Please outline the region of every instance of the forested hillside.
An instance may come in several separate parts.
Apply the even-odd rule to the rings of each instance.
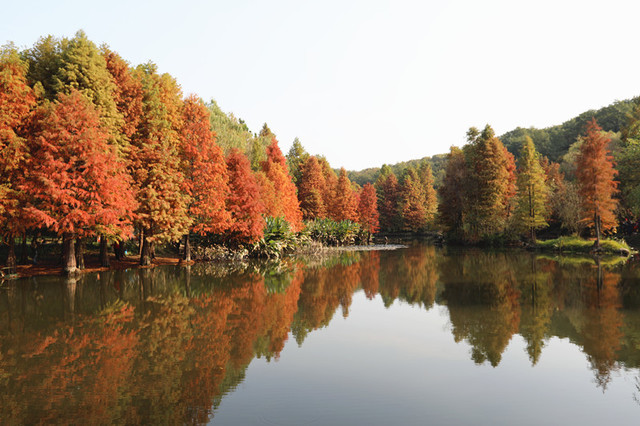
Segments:
[[[518,127],[498,137],[507,149],[515,156],[519,154],[525,142],[527,136],[531,137],[537,151],[543,156],[554,162],[561,162],[562,158],[576,141],[579,136],[585,133],[587,123],[595,118],[603,130],[616,133],[621,131],[627,124],[633,109],[635,100],[631,99],[616,102],[597,110],[589,110],[558,125],[540,129],[534,127],[526,128]],[[390,165],[394,173],[399,176],[409,167],[417,167],[420,162],[426,159],[430,162],[434,175],[436,188],[440,186],[443,177],[446,154],[439,154],[414,160],[410,160]],[[362,185],[368,182],[375,182],[380,172],[380,168],[369,168],[358,171],[349,171],[350,180]]]

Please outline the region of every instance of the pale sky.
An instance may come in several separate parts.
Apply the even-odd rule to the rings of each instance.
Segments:
[[[584,111],[640,95],[639,25],[640,1],[471,1],[331,1],[160,1],[2,1],[3,23],[0,29],[0,43],[13,41],[20,47],[31,47],[40,36],[72,37],[80,28],[97,44],[106,43],[133,65],[151,60],[178,80],[185,94],[194,93],[206,100],[215,99],[223,110],[244,119],[255,133],[265,121],[275,133],[285,154],[296,135],[309,153],[326,155],[332,166],[355,170],[447,152],[450,145],[463,145],[467,128],[491,124],[499,135],[516,127],[557,125]]]

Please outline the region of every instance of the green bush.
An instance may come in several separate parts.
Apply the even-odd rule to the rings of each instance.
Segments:
[[[283,217],[267,217],[265,222],[264,235],[259,241],[254,244],[252,251],[252,255],[256,257],[272,259],[278,259],[283,255],[294,251],[300,243],[300,241],[294,232],[291,231],[289,223]]]
[[[347,220],[337,222],[331,219],[316,219],[306,222],[305,232],[313,241],[318,241],[326,245],[347,245],[354,244],[360,233],[360,225],[354,222]]]

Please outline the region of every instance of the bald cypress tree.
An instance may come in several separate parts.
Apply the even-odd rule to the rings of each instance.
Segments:
[[[577,161],[577,175],[579,186],[579,193],[582,199],[583,221],[594,228],[596,239],[596,247],[600,246],[600,235],[603,230],[615,228],[617,224],[615,213],[618,201],[613,197],[617,192],[617,183],[614,179],[617,173],[614,168],[613,159],[608,149],[610,138],[605,135],[594,119],[587,126],[587,133],[581,146]]]
[[[445,170],[445,174],[442,185],[439,189],[439,193],[441,201],[438,206],[439,220],[449,234],[455,237],[461,236],[463,228],[465,207],[466,187],[468,176],[467,167],[463,153],[459,148],[452,146],[448,155]]]
[[[144,265],[150,265],[154,242],[176,241],[187,232],[191,222],[188,212],[189,197],[182,191],[185,177],[181,167],[179,154],[181,119],[181,99],[179,85],[168,75],[158,75],[156,67],[152,64],[138,66],[136,73],[142,81],[143,89],[143,111],[139,126],[132,138],[132,145],[130,169],[137,188],[136,198],[139,204],[136,214],[136,224],[143,234],[143,242],[140,263]]]
[[[548,202],[548,195],[549,191],[545,179],[545,172],[540,163],[540,157],[536,150],[532,139],[527,135],[525,142],[522,148],[520,156],[518,160],[517,183],[517,205],[515,215],[517,227],[528,231],[532,241],[536,241],[535,230],[548,226],[547,219],[549,215]]]
[[[464,147],[465,160],[469,172],[465,187],[467,201],[465,205],[464,229],[467,240],[476,241],[492,237],[505,231],[511,207],[511,199],[514,194],[515,166],[513,156],[509,155],[504,146],[496,136],[492,128],[488,124],[482,132],[478,132],[474,127],[468,133],[469,144]]]
[[[381,169],[380,174],[374,185],[377,191],[378,199],[379,221],[381,231],[389,232],[398,231],[401,225],[399,210],[399,195],[400,186],[397,178],[391,169],[388,165],[383,165]]]
[[[322,167],[315,156],[310,156],[307,160],[302,163],[300,178],[298,181],[298,195],[300,202],[300,206],[304,220],[310,220],[320,218],[325,218],[327,214],[327,207],[322,196],[327,190],[325,179],[322,171]]]
[[[336,221],[350,220],[354,222],[358,220],[357,207],[357,201],[350,181],[344,168],[340,169],[340,175],[336,186],[334,198],[330,210],[330,217]]]
[[[7,262],[9,275],[15,273],[16,262],[14,246],[15,236],[25,230],[25,222],[21,220],[22,212],[21,203],[22,195],[18,183],[23,179],[27,161],[27,147],[26,140],[28,124],[32,115],[32,111],[36,104],[36,97],[34,92],[28,84],[26,76],[27,70],[27,64],[20,58],[16,48],[11,45],[0,49],[0,223],[0,232],[7,240],[9,247]]]

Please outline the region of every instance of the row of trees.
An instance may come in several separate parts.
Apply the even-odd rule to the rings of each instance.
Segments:
[[[10,44],[2,49],[0,60],[0,199],[1,231],[9,245],[9,269],[15,268],[14,240],[28,232],[52,232],[63,238],[66,270],[75,270],[75,244],[79,241],[77,258],[82,263],[83,239],[100,237],[103,264],[107,265],[107,242],[130,238],[137,231],[141,248],[141,264],[150,264],[155,244],[184,239],[186,260],[190,254],[189,234],[213,235],[215,241],[235,245],[255,242],[263,236],[264,217],[283,217],[295,233],[304,229],[304,220],[326,219],[357,222],[366,233],[434,230],[441,225],[454,237],[471,242],[526,233],[535,239],[535,231],[556,220],[572,232],[581,224],[593,226],[597,233],[615,226],[616,184],[612,158],[607,152],[609,139],[593,121],[575,149],[575,184],[566,181],[557,164],[540,157],[531,138],[525,137],[517,168],[515,159],[488,126],[482,131],[469,129],[467,146],[452,149],[447,158],[438,195],[434,189],[433,173],[429,161],[407,167],[398,180],[391,167],[383,166],[374,184],[353,184],[343,168],[338,175],[324,158],[307,154],[297,138],[285,159],[272,132],[265,123],[259,134],[251,134],[244,122],[222,112],[214,102],[207,104],[193,95],[184,97],[176,80],[150,63],[132,67],[106,47],[98,48],[81,31],[72,39],[41,38],[33,48],[21,51]],[[624,138],[630,147],[621,161],[629,182],[621,186],[631,200],[638,185],[633,185],[636,131],[627,127]]]
[[[439,188],[440,200],[439,211],[441,223],[452,236],[461,240],[475,242],[500,237],[527,234],[535,242],[536,230],[547,227],[550,221],[557,221],[570,231],[576,231],[579,225],[593,227],[599,246],[601,231],[616,228],[617,189],[616,172],[608,147],[610,139],[593,119],[587,126],[586,134],[581,140],[575,162],[576,184],[566,182],[558,164],[551,162],[537,152],[532,139],[527,135],[516,165],[515,157],[504,147],[489,125],[481,132],[474,128],[468,131],[468,144],[461,149],[452,147],[448,157],[443,185]]]
[[[33,48],[21,51],[9,44],[0,52],[0,199],[1,231],[9,246],[9,269],[15,269],[14,240],[28,232],[52,232],[63,238],[65,270],[74,272],[77,259],[83,267],[83,239],[100,238],[103,264],[108,264],[107,242],[130,238],[136,230],[140,239],[142,265],[150,264],[155,244],[184,239],[186,260],[190,255],[189,234],[214,235],[217,241],[233,245],[252,243],[262,237],[265,217],[283,217],[295,233],[303,229],[303,220],[325,217],[360,222],[369,233],[377,231],[377,206],[370,187],[355,188],[343,172],[338,177],[324,160],[321,183],[313,174],[313,156],[306,159],[296,185],[275,136],[265,124],[259,135],[251,135],[242,121],[229,117],[221,118],[214,102],[208,105],[193,95],[184,98],[176,80],[168,74],[160,74],[152,63],[131,67],[116,53],[105,47],[99,48],[79,31],[72,39],[41,38]],[[216,128],[226,139],[216,144]],[[322,200],[314,211],[310,206],[319,201],[317,194],[322,194]]]

